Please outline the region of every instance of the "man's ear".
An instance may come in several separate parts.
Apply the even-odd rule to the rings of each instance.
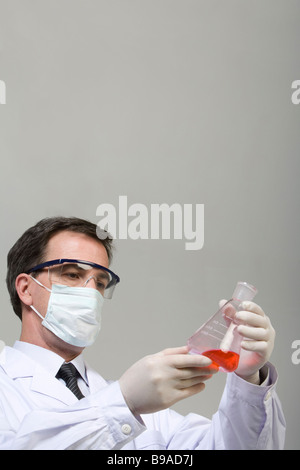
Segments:
[[[15,287],[17,292],[20,299],[25,305],[30,306],[32,305],[32,297],[30,291],[30,276],[24,273],[22,273],[17,276],[15,283]]]

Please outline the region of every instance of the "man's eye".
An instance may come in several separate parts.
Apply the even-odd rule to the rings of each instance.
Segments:
[[[64,276],[69,279],[74,280],[79,279],[79,277],[78,273],[72,272],[67,272],[69,273],[64,273]]]
[[[102,289],[106,289],[106,288],[108,284],[108,282],[104,280],[105,281],[97,281],[97,286],[100,290],[100,288]]]

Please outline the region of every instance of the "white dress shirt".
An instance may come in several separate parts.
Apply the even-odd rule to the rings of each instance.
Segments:
[[[85,397],[78,401],[74,394],[65,386],[64,382],[54,377],[64,361],[61,357],[50,351],[31,344],[17,341],[13,348],[6,346],[0,354],[0,449],[103,449],[107,450],[124,449],[180,450],[199,449],[283,449],[285,433],[285,422],[280,403],[275,390],[277,375],[273,366],[268,364],[269,372],[268,381],[262,386],[251,385],[233,373],[227,375],[227,381],[218,411],[213,416],[211,420],[192,413],[184,417],[170,409],[136,417],[129,410],[124,400],[118,382],[108,382],[86,364],[81,354],[72,362],[80,373],[79,385]]]

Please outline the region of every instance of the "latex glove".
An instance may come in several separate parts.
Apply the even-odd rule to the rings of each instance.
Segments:
[[[202,391],[205,387],[204,381],[210,378],[218,369],[209,358],[199,355],[192,355],[188,354],[188,347],[183,347],[166,349],[156,354],[147,356],[140,360],[128,369],[122,376],[119,381],[120,387],[126,402],[133,414],[152,413],[169,407],[180,400],[191,396]]]
[[[259,383],[259,371],[269,359],[274,347],[275,335],[275,331],[271,324],[270,320],[266,315],[261,307],[253,302],[248,301],[244,301],[241,305],[242,310],[235,313],[235,320],[239,324],[237,328],[240,335],[244,336],[241,346],[241,351],[239,365],[235,372],[239,376],[253,383]],[[220,301],[220,306],[224,305],[225,301]]]

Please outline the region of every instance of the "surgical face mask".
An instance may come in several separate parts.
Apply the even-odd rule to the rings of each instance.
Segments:
[[[101,312],[104,299],[102,295],[96,289],[84,287],[70,287],[62,285],[53,284],[51,290],[32,277],[35,282],[47,290],[51,293],[48,304],[47,312],[44,318],[31,304],[32,310],[43,320],[42,325],[52,332],[58,337],[69,344],[80,347],[85,347],[93,344],[100,330],[101,324]]]

